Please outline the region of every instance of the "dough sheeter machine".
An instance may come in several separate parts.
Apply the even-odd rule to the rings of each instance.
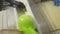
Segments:
[[[60,11],[59,10],[60,10],[60,7],[59,6],[55,6],[56,4],[54,6],[54,1],[53,0],[17,0],[17,1],[21,1],[24,4],[27,11],[29,12],[34,19],[35,20],[35,24],[36,24],[37,28],[39,34],[60,34],[60,27],[59,26],[60,26],[60,16],[59,15],[60,15],[60,13],[59,13]],[[17,18],[19,17],[17,16],[17,11],[16,8],[20,4],[17,2],[17,4],[15,4],[16,1],[14,2],[13,3],[9,2],[6,0],[6,2],[1,1],[1,5],[0,6],[2,7],[0,8],[1,10],[0,10],[0,15],[1,17],[0,17],[0,22],[1,24],[0,24],[0,30],[3,30],[3,29],[18,29],[18,27],[17,27]],[[6,4],[6,3],[8,3]],[[10,5],[10,4],[12,4]],[[3,2],[3,3],[2,2]],[[2,4],[3,4],[3,5]],[[20,7],[21,8],[21,7]],[[23,8],[24,8],[24,7]]]
[[[39,33],[40,34],[60,34],[60,5],[59,7],[60,3],[60,0],[26,0],[25,3],[24,3],[26,6],[27,11],[29,11],[32,15],[33,19],[34,17],[35,23],[37,25],[37,29]],[[20,1],[24,2],[23,0]]]

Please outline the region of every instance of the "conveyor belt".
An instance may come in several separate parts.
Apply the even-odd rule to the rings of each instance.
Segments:
[[[56,32],[60,30],[60,6],[58,7],[57,6],[54,6],[54,4],[53,1],[43,2],[40,5],[42,10],[42,15],[44,15],[44,16],[46,20],[49,20],[47,21],[49,25],[49,28],[52,29],[50,31],[54,31],[55,32],[56,31]],[[48,21],[49,21],[49,22]],[[46,25],[47,25],[47,24]],[[56,34],[56,33],[55,33]],[[58,34],[58,33],[57,33]]]

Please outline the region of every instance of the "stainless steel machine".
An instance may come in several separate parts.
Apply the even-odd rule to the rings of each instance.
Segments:
[[[1,3],[0,7],[3,7],[1,8],[0,9],[1,9],[0,12],[1,10],[0,14],[1,18],[0,16],[0,21],[1,25],[0,23],[1,27],[0,25],[0,30],[3,29],[18,29],[17,24],[17,18],[18,18],[16,9],[17,5],[19,8],[19,3],[20,2],[22,2],[25,6],[20,7],[22,9],[26,8],[26,9],[31,15],[34,19],[35,21],[35,25],[36,23],[37,29],[39,34],[60,34],[60,26],[59,28],[60,24],[60,15],[59,17],[60,13],[59,9],[60,11],[60,6],[56,6],[54,5],[54,1],[52,0],[18,0],[14,1],[14,0],[13,1],[15,2],[12,2],[12,3],[6,0],[5,2],[1,1]],[[17,2],[15,1],[19,1],[19,2],[15,3]],[[2,2],[3,2],[3,3],[2,4]],[[9,4],[6,4],[7,3]],[[21,6],[21,5],[20,4],[20,6]],[[11,1],[11,0],[10,0],[10,1]]]

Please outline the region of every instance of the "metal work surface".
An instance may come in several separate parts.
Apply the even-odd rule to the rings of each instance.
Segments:
[[[24,33],[19,31],[16,29],[2,29],[1,31],[0,29],[0,34],[24,34]]]

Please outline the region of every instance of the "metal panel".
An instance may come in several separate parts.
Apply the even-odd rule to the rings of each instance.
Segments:
[[[7,9],[0,12],[0,29],[17,29],[17,15],[16,8],[10,7],[7,8]]]

